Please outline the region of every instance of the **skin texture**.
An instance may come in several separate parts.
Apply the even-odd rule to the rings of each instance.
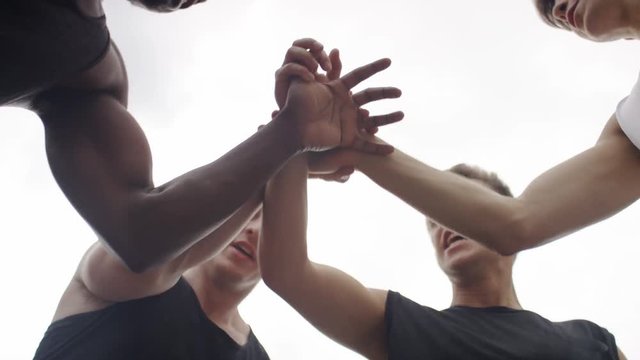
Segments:
[[[359,129],[369,126],[360,115],[350,89],[390,65],[390,60],[382,59],[356,69],[342,78],[322,79],[315,76],[317,69],[330,70],[331,62],[320,43],[312,39],[301,39],[293,43],[284,63],[298,62],[296,69],[277,74],[276,91],[281,109],[271,121],[265,116],[266,125],[258,132],[215,161],[181,175],[164,184],[156,185],[152,178],[152,158],[146,136],[134,117],[127,111],[128,91],[127,74],[122,57],[115,44],[111,44],[104,58],[91,68],[62,80],[23,101],[22,105],[36,112],[44,124],[48,160],[55,179],[70,202],[106,245],[133,271],[142,272],[174,259],[224,223],[244,203],[263,188],[267,180],[291,157],[297,153],[348,146],[379,154],[387,154],[392,150],[390,146],[373,144],[362,138]],[[169,11],[194,5],[193,0],[161,3],[160,8]],[[83,2],[82,8],[91,13],[102,13],[99,0]]]

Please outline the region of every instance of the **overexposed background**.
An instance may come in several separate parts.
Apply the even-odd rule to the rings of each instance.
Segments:
[[[333,0],[318,2],[295,0],[213,0],[178,13],[161,15],[145,12],[122,0],[107,0],[105,6],[112,35],[124,55],[130,78],[130,108],[146,132],[154,155],[154,173],[157,185],[219,157],[268,121],[273,108],[273,75],[293,39],[312,36],[327,46],[341,49],[345,71],[381,57],[392,57],[393,67],[365,83],[370,86],[394,85],[404,90],[403,98],[372,106],[372,113],[402,109],[406,115],[404,122],[381,130],[380,136],[404,151],[436,167],[445,168],[462,161],[498,172],[517,195],[540,172],[592,145],[620,99],[626,95],[637,78],[640,43],[632,40],[598,45],[546,26],[537,18],[531,1]],[[38,118],[22,109],[0,109],[0,152],[2,200],[0,206],[0,271],[3,275],[0,314],[0,359],[31,359],[80,257],[96,237],[66,200],[52,178],[45,158],[43,130]],[[436,265],[421,215],[358,174],[345,185],[314,181],[310,186],[309,250],[313,259],[343,269],[371,287],[394,289],[425,305],[443,309],[449,305],[450,287]],[[521,253],[514,276],[522,306],[555,321],[585,317],[614,332],[619,345],[629,358],[640,358],[640,343],[636,326],[640,321],[640,293],[636,277],[640,270],[637,226],[640,208],[633,206],[614,217],[545,247]],[[357,355],[322,336],[261,283],[240,308],[273,359],[360,359]]]

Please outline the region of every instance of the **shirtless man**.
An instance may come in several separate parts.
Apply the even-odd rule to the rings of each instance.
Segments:
[[[144,133],[127,109],[128,82],[124,64],[117,48],[110,38],[100,0],[2,0],[0,8],[0,105],[22,106],[34,111],[44,123],[47,155],[54,177],[70,202],[98,235],[123,261],[128,268],[141,272],[175,257],[219,226],[266,183],[268,179],[295,153],[341,146],[353,146],[378,154],[389,154],[391,147],[369,143],[361,138],[359,130],[399,120],[402,114],[374,118],[357,117],[357,97],[352,98],[349,90],[357,84],[389,66],[390,60],[383,59],[362,67],[343,77],[326,83],[316,82],[315,75],[318,68],[331,72],[331,63],[321,44],[311,39],[303,39],[294,43],[287,54],[285,62],[276,85],[276,98],[282,110],[263,129],[240,144],[216,161],[180,176],[158,187],[154,184],[151,175],[151,153]],[[171,11],[195,5],[199,0],[137,0],[131,2],[155,11]],[[362,99],[376,99],[399,96],[399,91],[381,92],[370,88]],[[291,76],[299,79],[288,86]]]

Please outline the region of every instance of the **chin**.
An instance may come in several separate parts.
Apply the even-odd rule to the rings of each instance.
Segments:
[[[583,27],[584,29],[584,37],[595,42],[608,42],[623,39],[629,37],[629,33],[624,25],[626,23],[624,14],[612,11],[607,12],[605,11],[591,11],[585,14]]]

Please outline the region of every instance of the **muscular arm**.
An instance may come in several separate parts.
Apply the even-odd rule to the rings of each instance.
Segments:
[[[294,81],[283,97],[284,107],[263,129],[215,161],[178,177],[160,187],[153,184],[151,173],[151,153],[143,132],[126,108],[126,72],[114,47],[103,62],[89,72],[42,97],[38,111],[45,125],[47,152],[52,171],[61,188],[76,209],[131,270],[140,272],[174,259],[221,224],[243,203],[264,186],[267,180],[294,154],[301,151],[330,148],[338,146],[366,146],[374,152],[382,148],[371,147],[359,139],[357,106],[351,98],[350,89],[374,74],[387,68],[391,63],[386,58],[361,67],[342,77],[325,83],[316,82],[311,72],[305,81]],[[90,84],[111,79],[98,90],[87,90]],[[316,61],[313,57],[305,63],[308,71],[315,71]],[[322,50],[321,43],[305,41],[312,48]],[[375,98],[395,97],[394,92],[382,92],[389,95]],[[293,69],[291,75],[300,75],[300,70]],[[322,56],[316,60],[324,61]]]
[[[552,168],[535,179],[518,198],[504,197],[476,183],[454,174],[435,169],[397,150],[388,157],[373,157],[362,154],[341,154],[353,157],[357,168],[381,186],[394,194],[430,218],[471,238],[482,242],[504,254],[509,254],[546,243],[615,214],[635,201],[640,195],[640,153],[621,131],[614,117],[608,123],[596,145],[572,158]]]
[[[306,239],[307,210],[306,181],[307,175],[306,156],[296,156],[268,185],[265,196],[262,237],[259,249],[261,271],[265,283],[322,332],[336,341],[371,359],[386,359],[386,331],[384,325],[385,304],[387,291],[367,289],[355,279],[335,268],[311,262],[307,256]]]
[[[186,173],[161,186],[154,186],[151,176],[151,155],[145,136],[133,118],[119,101],[108,95],[85,95],[75,106],[67,107],[63,114],[51,113],[45,122],[48,158],[54,175],[65,194],[83,217],[120,257],[129,268],[135,271],[143,271],[152,266],[171,260],[216,228],[262,187],[284,162],[298,150],[290,127],[283,118],[289,116],[284,112],[258,132],[216,161]]]
[[[205,261],[214,256],[232,241],[242,230],[261,207],[261,197],[255,196],[244,204],[223,224],[214,231],[206,236],[199,242],[189,248],[173,260],[141,273],[136,273],[127,268],[124,263],[102,244],[98,243],[91,247],[81,262],[78,273],[80,280],[92,295],[103,301],[118,302],[159,294],[169,289],[185,271]]]

